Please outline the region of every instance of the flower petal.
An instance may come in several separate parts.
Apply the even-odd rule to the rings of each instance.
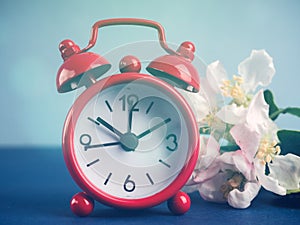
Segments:
[[[275,70],[272,57],[264,50],[253,50],[251,53],[250,57],[247,58],[239,64],[238,69],[239,74],[244,78],[244,84],[243,86],[246,92],[254,92],[256,88],[260,85],[262,86],[266,86],[270,84],[273,77],[275,73]]]
[[[216,116],[226,123],[231,124],[235,124],[242,123],[244,122],[246,118],[247,110],[246,108],[242,106],[238,106],[235,104],[229,104],[231,105],[226,105],[220,109],[220,111],[216,113]]]
[[[215,61],[207,66],[206,76],[209,83],[214,92],[219,93],[221,92],[220,88],[223,84],[223,81],[228,79],[227,73],[226,72],[223,66],[220,62],[221,61]]]
[[[211,165],[210,166],[208,169],[204,170],[200,170],[197,172],[194,173],[196,174],[193,181],[196,183],[206,182],[207,180],[211,179],[219,173],[220,169],[219,165],[215,164]]]
[[[204,200],[216,202],[226,202],[226,200],[220,190],[221,185],[225,183],[227,181],[227,177],[225,173],[219,173],[216,175],[211,179],[199,184],[199,189],[198,189],[201,196]]]
[[[214,158],[215,158],[220,155],[220,146],[218,142],[217,142],[213,136],[210,136],[207,141],[206,148],[207,146],[206,152],[206,156],[208,156]]]
[[[238,151],[230,152],[226,152],[221,155],[218,159],[219,160],[221,165],[222,171],[230,170],[235,171],[237,171],[243,174],[248,181],[252,181],[255,177],[253,172],[253,168],[254,169],[252,165],[247,159],[241,150],[236,150]]]
[[[228,204],[233,207],[235,208],[244,209],[250,206],[251,202],[257,195],[260,189],[260,185],[257,183],[246,183],[244,189],[244,191],[240,191],[237,189],[232,190],[229,194],[228,197]]]
[[[209,138],[200,135],[200,149],[197,163],[195,167],[193,174],[194,175],[193,182],[196,183],[202,182],[208,179],[209,179],[218,173],[220,169],[218,163],[216,163],[212,165],[216,159],[220,154],[220,146],[213,136],[209,136]]]
[[[199,91],[204,98],[207,99],[208,104],[209,102],[209,107],[212,109],[216,108],[220,102],[222,102],[223,99],[220,99],[220,95],[218,94],[219,90],[216,93],[214,90],[211,86],[209,82],[207,77],[201,77],[200,80],[201,85],[201,89]],[[185,90],[184,92],[186,92]]]
[[[255,180],[254,168],[251,162],[249,162],[245,156],[242,151],[236,151],[233,158],[234,164],[238,171],[240,171],[248,181],[252,181]]]
[[[247,124],[238,124],[233,127],[230,131],[230,133],[235,141],[249,161],[249,162],[253,162],[256,153],[258,149],[260,139],[260,135],[255,131],[252,131]]]
[[[199,125],[203,123],[203,119],[209,114],[211,110],[210,110],[211,108],[209,100],[205,97],[201,91],[197,93],[188,92],[184,93],[180,92],[184,95],[185,98],[188,102],[192,109],[195,116],[196,120]]]
[[[248,124],[252,129],[260,134],[261,134],[265,133],[268,129],[269,125],[269,121],[270,121],[268,113],[269,113],[269,106],[265,101],[263,93],[263,89],[254,96],[249,106],[248,112],[247,115],[246,120]]]
[[[255,163],[256,173],[259,183],[267,190],[279,195],[286,195],[286,190],[284,187],[280,186],[278,180],[275,179],[269,176],[265,175],[265,165],[261,164],[260,160],[255,160]]]
[[[206,137],[202,135],[200,135],[200,146],[197,164],[196,164],[195,168],[196,170],[200,170],[208,168],[210,164],[214,161],[216,157],[220,155],[220,146],[213,136]]]
[[[282,155],[275,156],[271,163],[269,164],[269,168],[270,172],[269,176],[277,180],[278,180],[280,186],[284,187],[286,189],[290,190],[295,189],[299,189],[300,187],[299,182],[300,184],[300,157],[293,154],[288,154],[284,156]]]

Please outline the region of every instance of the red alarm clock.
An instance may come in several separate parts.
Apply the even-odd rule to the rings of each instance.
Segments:
[[[64,62],[57,74],[57,89],[60,93],[72,91],[82,86],[88,87],[75,101],[68,114],[64,125],[62,145],[65,162],[72,177],[83,191],[75,195],[71,201],[71,209],[77,216],[85,216],[91,213],[94,207],[94,200],[110,206],[128,209],[140,209],[154,206],[168,200],[169,209],[175,214],[182,214],[189,210],[190,204],[189,196],[180,190],[191,175],[197,160],[199,148],[199,138],[197,125],[191,109],[182,95],[173,86],[194,92],[199,91],[199,75],[191,63],[194,57],[195,46],[190,42],[184,42],[176,52],[167,46],[162,26],[157,22],[141,19],[122,18],[102,20],[95,23],[92,29],[92,33],[88,46],[82,50],[71,40],[63,40],[59,46]],[[87,51],[95,45],[99,28],[110,25],[137,25],[151,27],[157,29],[161,47],[169,54],[158,58],[151,62],[146,69],[152,75],[140,73],[141,65],[140,60],[133,56],[125,56],[119,63],[120,73],[96,81],[111,68],[111,64],[104,58],[94,53]]]

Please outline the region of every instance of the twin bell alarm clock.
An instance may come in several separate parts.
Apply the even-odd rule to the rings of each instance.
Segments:
[[[199,137],[197,125],[192,111],[186,100],[174,87],[193,92],[199,92],[199,75],[192,64],[195,48],[191,42],[185,42],[181,44],[177,51],[170,49],[166,43],[163,27],[158,23],[150,20],[126,18],[117,18],[98,21],[92,26],[92,33],[87,47],[81,49],[72,40],[65,40],[60,43],[59,48],[64,62],[58,71],[56,82],[58,92],[63,93],[75,90],[81,87],[87,88],[77,97],[66,118],[63,130],[62,141],[62,146],[65,162],[72,177],[83,191],[74,195],[70,203],[71,210],[78,216],[88,216],[93,210],[95,200],[106,205],[126,209],[141,209],[154,206],[166,201],[171,212],[177,215],[183,214],[189,210],[191,204],[189,196],[180,190],[190,177],[197,161],[199,146]],[[111,64],[101,56],[89,51],[96,43],[99,28],[113,25],[135,25],[155,28],[158,32],[160,45],[168,53],[153,60],[146,68],[149,74],[140,73],[141,63],[137,57],[130,55],[125,56],[120,60],[119,67],[120,73],[100,78],[111,68]]]

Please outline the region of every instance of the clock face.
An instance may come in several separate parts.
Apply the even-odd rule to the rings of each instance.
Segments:
[[[79,111],[74,128],[74,133],[72,137],[74,162],[82,180],[92,189],[94,193],[112,198],[127,200],[135,200],[148,198],[162,192],[174,182],[190,160],[195,141],[191,141],[191,124],[184,107],[174,95],[161,86],[143,79],[136,79],[129,82],[117,82],[102,89],[91,96]]]

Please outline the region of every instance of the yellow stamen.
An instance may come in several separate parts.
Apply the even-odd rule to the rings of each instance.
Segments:
[[[256,158],[260,159],[262,164],[270,163],[274,158],[276,155],[280,154],[281,151],[280,146],[276,145],[278,144],[276,140],[271,140],[267,138],[263,138],[260,143],[257,154],[256,153]]]
[[[222,81],[223,85],[221,86],[222,94],[222,95],[226,97],[230,97],[230,94],[231,84],[229,80],[224,80]]]
[[[276,146],[275,148],[277,156],[278,155],[281,153],[281,149],[280,146]]]
[[[244,82],[244,81],[243,77],[235,75],[233,75],[233,80],[237,82],[239,84],[245,83]]]
[[[240,76],[234,75],[233,78],[233,80],[223,80],[222,83],[221,87],[222,95],[226,97],[230,97],[233,98],[233,102],[239,106],[244,105],[244,106],[248,106],[249,102],[250,102],[248,98],[245,93],[245,92],[241,86],[241,85],[244,81],[242,77]]]
[[[210,114],[207,114],[205,118],[203,120],[204,124],[205,122],[210,128],[216,121],[215,120],[216,118],[214,114],[212,113],[208,113]]]

